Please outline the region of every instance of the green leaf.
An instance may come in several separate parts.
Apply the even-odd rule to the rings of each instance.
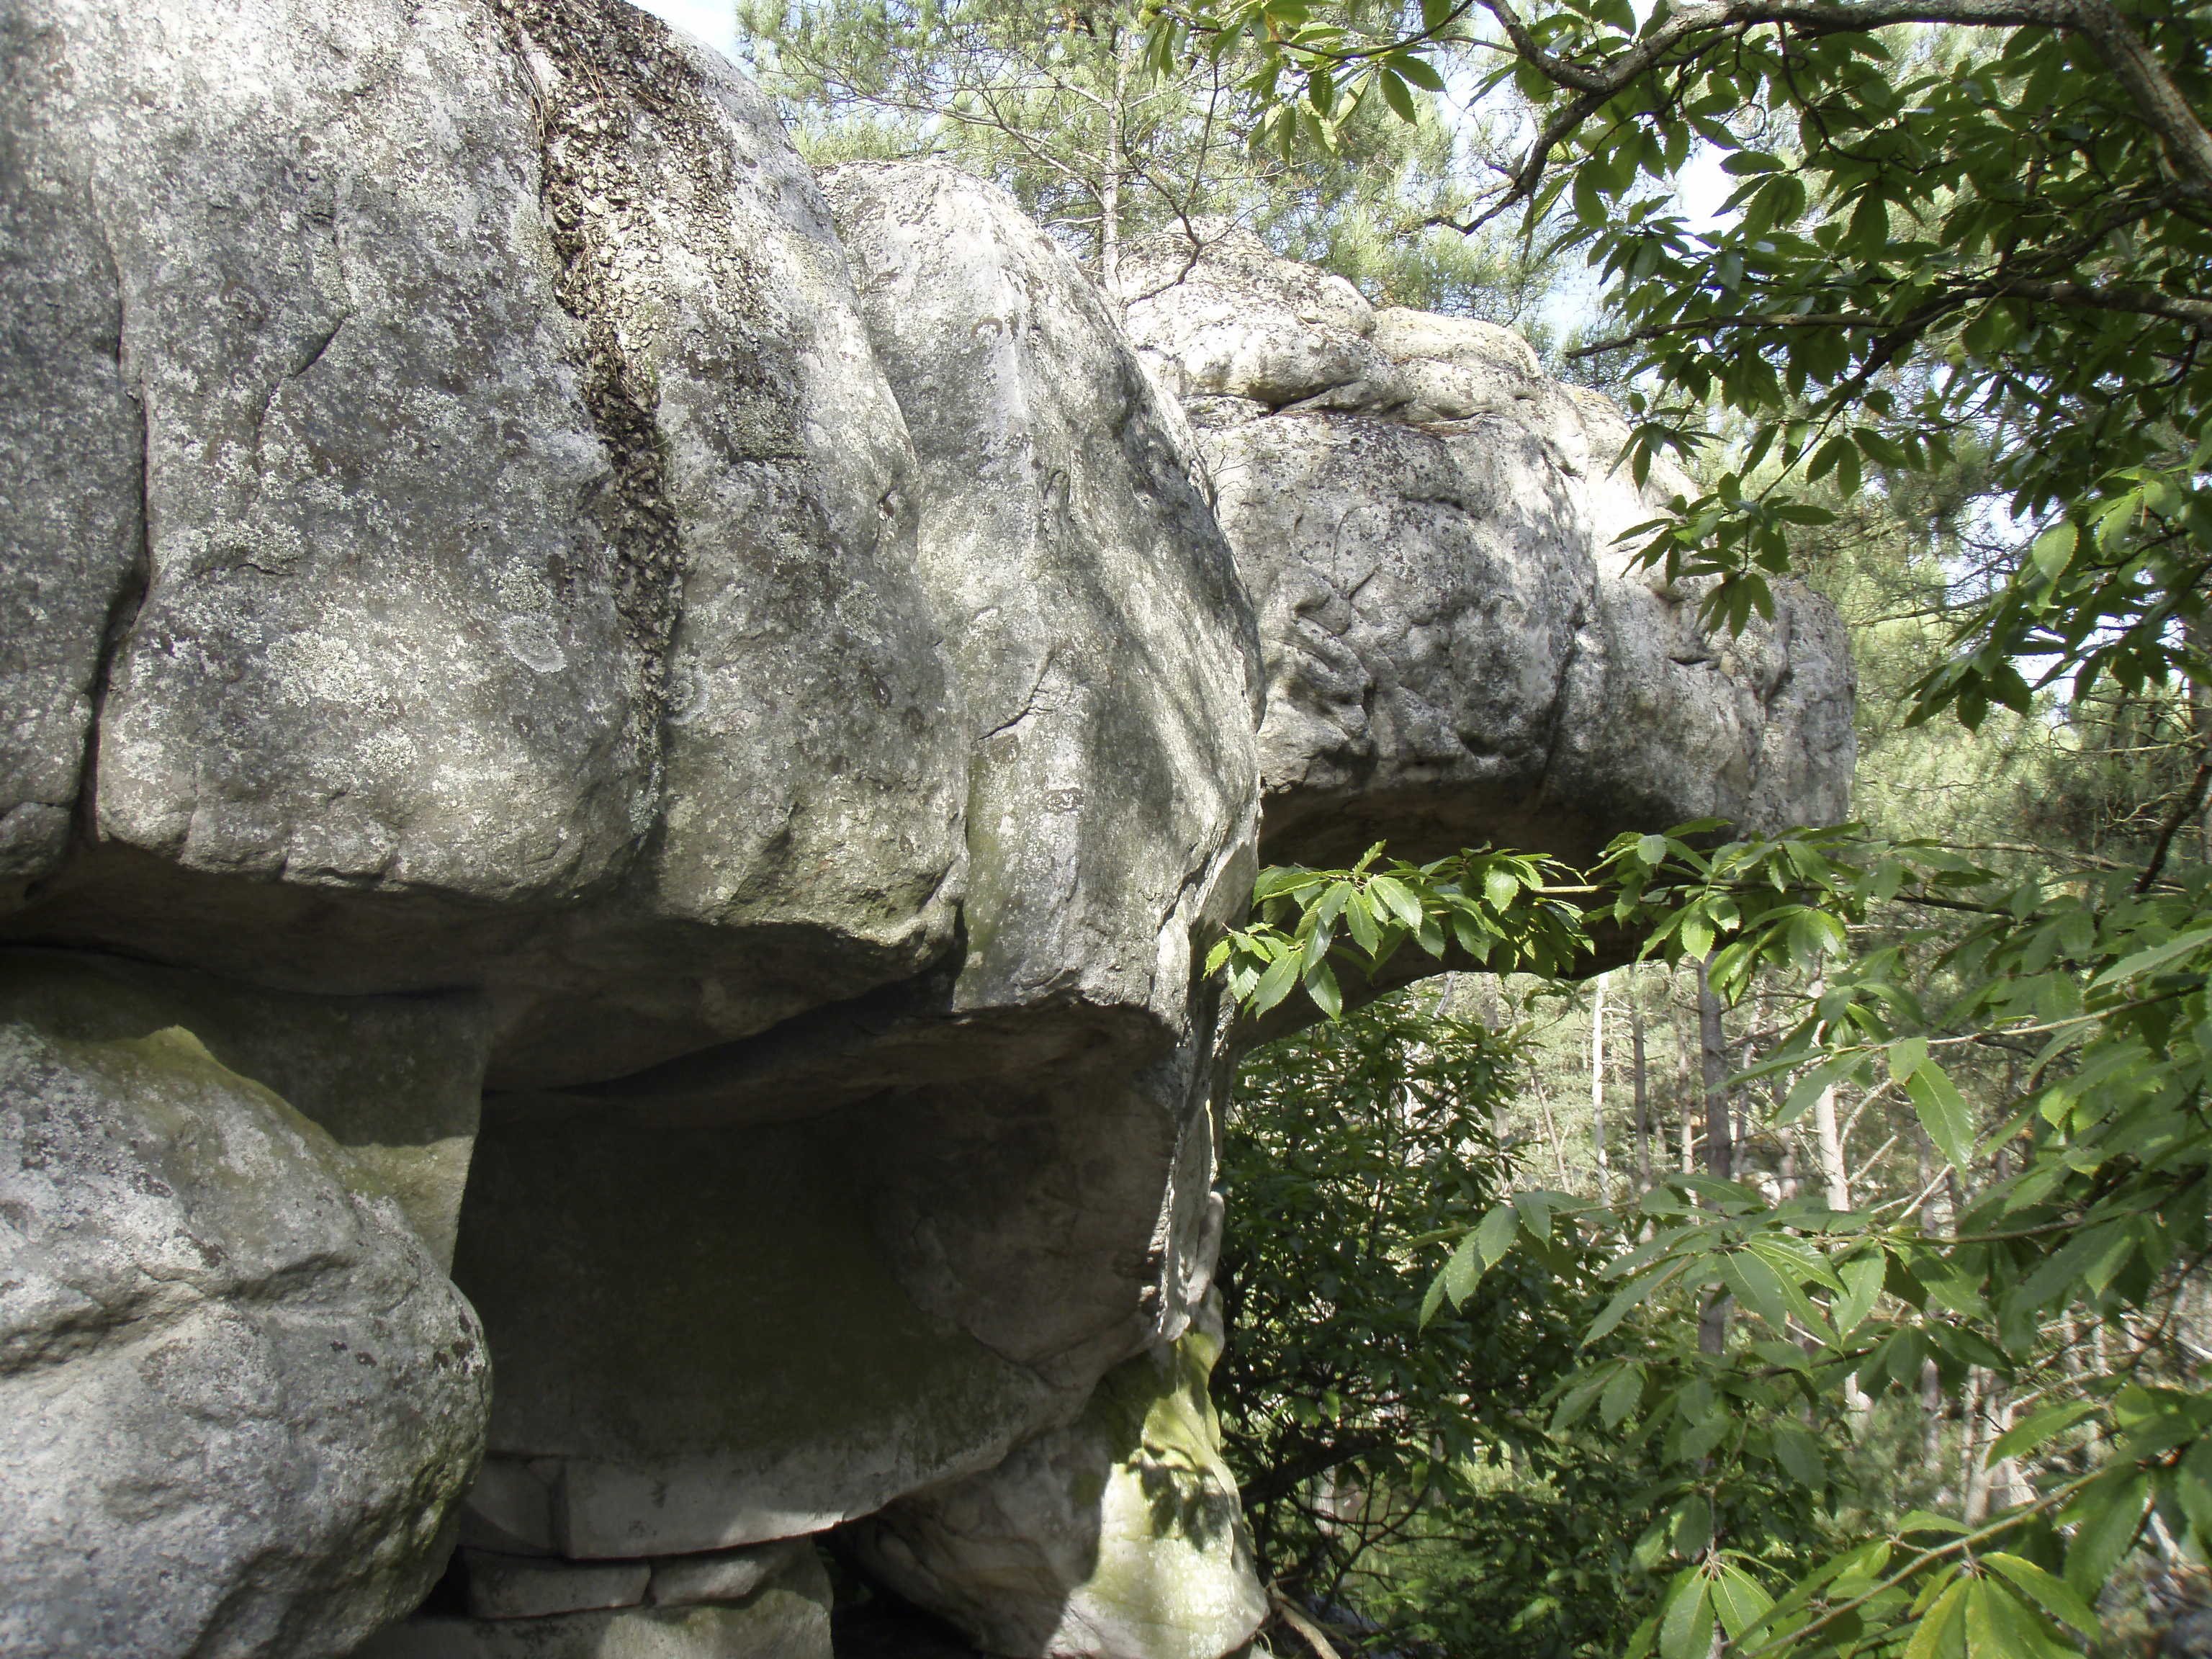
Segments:
[[[1682,918],[1679,932],[1685,953],[1691,958],[1702,961],[1711,954],[1714,933],[1711,925],[1701,914],[1691,913]]]
[[[1984,1553],[1979,1559],[2020,1588],[2026,1596],[2053,1618],[2069,1626],[2092,1642],[2101,1641],[2101,1623],[2089,1604],[2065,1583],[2040,1567],[2010,1553],[1998,1552]]]
[[[1287,951],[1274,960],[1262,975],[1254,991],[1251,1006],[1255,1013],[1264,1013],[1281,1002],[1298,982],[1302,956],[1296,951]]]
[[[1731,1640],[1737,1640],[1756,1626],[1773,1607],[1773,1598],[1732,1562],[1723,1562],[1713,1589],[1713,1597],[1721,1624]]]
[[[2161,945],[2134,953],[2099,974],[2091,982],[2090,990],[2102,988],[2137,975],[2194,951],[2212,940],[2212,927],[2192,930]]]
[[[1923,1061],[1907,1079],[1906,1086],[1921,1122],[1939,1151],[1960,1175],[1971,1175],[1976,1136],[1973,1115],[1949,1079],[1935,1060]]]
[[[2139,1472],[2114,1482],[2098,1481],[2076,1497],[2067,1512],[2078,1524],[2066,1552],[2064,1577],[2069,1585],[2086,1599],[2096,1595],[2135,1541],[2150,1500],[2149,1478]]]
[[[1643,1374],[1640,1367],[1626,1364],[1607,1384],[1599,1400],[1600,1419],[1607,1430],[1617,1428],[1639,1402],[1643,1390]]]
[[[1440,1269],[1432,1278],[1419,1310],[1417,1325],[1425,1330],[1441,1310],[1445,1297],[1445,1270]]]
[[[1461,1242],[1447,1261],[1441,1276],[1444,1293],[1455,1309],[1462,1306],[1474,1292],[1487,1265],[1479,1250],[1477,1233],[1470,1232]]]
[[[1514,903],[1522,890],[1522,884],[1510,869],[1493,867],[1485,872],[1483,878],[1484,895],[1492,908],[1503,914]]]
[[[1621,1320],[1650,1296],[1651,1292],[1679,1274],[1687,1263],[1680,1260],[1661,1265],[1635,1279],[1614,1295],[1582,1337],[1579,1346],[1586,1346],[1602,1339],[1619,1325]]]
[[[1304,983],[1308,994],[1326,1016],[1333,1021],[1340,1018],[1343,1010],[1343,998],[1336,978],[1332,969],[1325,959],[1316,959],[1304,976]]]
[[[1770,1264],[1748,1250],[1734,1252],[1719,1258],[1714,1267],[1742,1303],[1757,1312],[1778,1335],[1785,1335],[1789,1328],[1789,1310],[1781,1279]]]
[[[1387,66],[1377,70],[1377,82],[1385,103],[1400,118],[1410,125],[1418,121],[1418,110],[1411,91],[1402,78]]]
[[[2032,547],[2031,555],[2034,565],[2048,580],[2056,581],[2065,571],[2074,556],[2078,539],[2077,528],[2069,522],[2063,522],[2041,534]]]
[[[1777,1460],[1789,1474],[1802,1486],[1817,1492],[1826,1485],[1826,1465],[1818,1443],[1804,1427],[1786,1419],[1777,1420],[1770,1432]]]
[[[1832,1304],[1831,1317],[1838,1339],[1850,1334],[1871,1311],[1883,1287],[1886,1268],[1885,1255],[1878,1247],[1871,1252],[1863,1254],[1844,1264],[1838,1273],[1846,1287],[1845,1295]]]
[[[1389,876],[1376,876],[1370,878],[1367,890],[1369,894],[1385,906],[1409,929],[1419,929],[1423,919],[1423,908],[1418,897],[1399,880]]]
[[[1923,1037],[1910,1037],[1894,1043],[1888,1049],[1887,1058],[1892,1081],[1904,1085],[1928,1060],[1928,1043]]]
[[[2039,1447],[2069,1426],[2099,1409],[2094,1401],[2076,1401],[2041,1411],[1998,1437],[1990,1447],[1984,1465],[1989,1467]]]
[[[1355,894],[1346,904],[1343,915],[1347,929],[1357,945],[1371,957],[1376,952],[1381,942],[1381,933],[1376,922],[1371,902],[1365,894]]]
[[[1510,1248],[1517,1233],[1520,1223],[1519,1213],[1511,1204],[1499,1204],[1486,1213],[1474,1236],[1486,1268],[1496,1265]]]
[[[1936,1659],[1938,1646],[1948,1626],[1958,1613],[1969,1580],[1959,1579],[1952,1582],[1919,1620],[1905,1648],[1904,1659]]]
[[[1693,1571],[1678,1582],[1678,1592],[1671,1595],[1661,1620],[1659,1639],[1660,1659],[1707,1659],[1714,1623],[1710,1581]]]

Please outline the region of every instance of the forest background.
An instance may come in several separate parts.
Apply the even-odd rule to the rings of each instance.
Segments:
[[[813,161],[936,155],[1004,185],[1124,303],[1122,251],[1149,238],[1194,251],[1235,224],[1389,302],[1484,317],[1522,330],[1555,373],[1622,398],[1645,455],[1672,447],[1705,489],[1647,550],[1738,625],[1785,572],[1824,591],[1850,621],[1861,690],[1857,824],[1743,843],[1654,824],[1589,877],[1488,851],[1443,866],[1273,872],[1220,965],[1251,1011],[1340,1014],[1261,1048],[1246,1066],[1224,1173],[1235,1222],[1220,1275],[1233,1335],[1216,1388],[1286,1647],[1425,1654],[1899,1654],[1903,1659],[2044,1659],[2070,1651],[2212,1644],[2203,1562],[2212,1522],[2204,1054],[2212,680],[2197,645],[2211,528],[2203,431],[2204,19],[2185,7],[2011,0],[1717,0],[1672,9],[1577,0],[1527,18],[1508,4],[1340,8],[1269,0],[1212,7],[740,0],[737,42]],[[1463,970],[1370,1001],[1365,974],[1401,945]],[[1644,955],[1601,978],[1554,971],[1594,926]],[[1685,210],[1681,179],[1719,171],[1735,193],[1720,212]]]

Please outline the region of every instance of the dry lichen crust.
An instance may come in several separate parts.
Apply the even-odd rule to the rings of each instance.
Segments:
[[[420,1600],[442,1565],[447,1519],[477,1467],[490,1382],[481,1329],[374,1175],[268,1088],[219,1061],[191,1029],[204,1013],[178,975],[151,981],[90,963],[10,957],[0,966],[0,1655],[120,1659],[186,1653],[337,1656]],[[318,1021],[302,1010],[271,1048],[216,998],[216,1040],[299,1066]],[[359,1038],[336,1011],[319,1020],[325,1038]]]
[[[1200,253],[1167,238],[1132,255],[1131,335],[1198,421],[1224,526],[1260,611],[1269,697],[1261,744],[1270,860],[1346,861],[1376,838],[1413,857],[1491,840],[1586,860],[1613,834],[1716,815],[1748,830],[1836,819],[1845,812],[1853,744],[1850,659],[1840,625],[1825,601],[1785,583],[1778,588],[1778,616],[1732,640],[1698,624],[1695,586],[1671,588],[1632,569],[1621,532],[1665,513],[1668,496],[1690,483],[1664,469],[1643,489],[1614,466],[1627,429],[1606,399],[1548,380],[1524,341],[1482,322],[1369,306],[1347,283],[1274,256],[1247,233],[1226,232]]]
[[[614,1074],[916,973],[950,945],[959,886],[966,757],[934,616],[915,574],[913,462],[818,195],[762,99],[724,64],[617,0],[167,3],[129,14],[88,0],[35,0],[10,10],[0,281],[26,326],[0,349],[0,443],[14,460],[0,519],[18,553],[0,580],[0,902],[29,889],[14,936],[120,946],[306,989],[368,991],[503,979],[513,1081],[578,1081]]]

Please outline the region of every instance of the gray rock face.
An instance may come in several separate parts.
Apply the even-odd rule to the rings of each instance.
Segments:
[[[477,1618],[422,1614],[386,1631],[358,1650],[358,1659],[831,1659],[829,1582],[811,1546],[781,1552],[766,1577],[754,1580],[741,1595],[668,1606],[639,1606],[535,1616]],[[629,1569],[634,1579],[646,1570]]]
[[[278,1006],[242,1020],[221,991],[200,1003],[180,978],[48,956],[11,954],[0,964],[0,1654],[23,1655],[341,1654],[420,1600],[443,1564],[449,1515],[476,1469],[490,1385],[481,1328],[372,1170],[277,1095],[263,1079],[344,1079],[364,1029],[346,1012]],[[425,1052],[467,1031],[433,1005],[406,1035]],[[319,1066],[303,1060],[317,1034],[326,1042]]]
[[[1170,1030],[1186,1027],[1193,933],[1226,918],[1250,876],[1252,732],[1261,709],[1258,641],[1234,564],[1192,471],[1187,431],[1176,409],[1158,398],[1097,293],[1071,258],[999,190],[942,165],[860,165],[828,173],[823,184],[857,276],[869,335],[900,404],[921,469],[921,564],[957,667],[970,718],[969,947],[956,1006],[1021,1006],[1062,998],[1152,1011]]]
[[[27,936],[123,942],[179,961],[315,989],[400,990],[463,971],[508,1008],[502,1065],[536,1079],[603,1077],[915,972],[949,944],[959,883],[965,746],[931,610],[915,574],[915,465],[817,195],[763,100],[723,62],[627,8],[566,0],[169,3],[130,18],[70,0],[12,10],[9,124],[7,291],[40,319],[1,360],[24,543],[0,676],[15,719],[0,757],[0,880],[52,872],[72,809],[88,813],[100,843],[46,884],[15,924]]]
[[[900,1500],[848,1534],[855,1555],[875,1577],[955,1620],[989,1653],[1046,1656],[1046,1659],[1216,1659],[1248,1642],[1267,1613],[1206,1382],[1220,1348],[1218,1303],[1170,1349],[1133,1358],[1103,1378],[1078,1422],[1030,1441],[988,1473]]]
[[[1615,830],[1716,811],[1750,823],[1834,815],[1849,761],[1848,678],[1831,622],[1794,594],[1772,629],[1719,642],[1607,549],[1653,502],[1608,472],[1619,418],[1542,379],[1523,345],[1481,325],[1369,308],[1347,286],[1231,239],[1196,265],[1162,250],[1123,330],[1066,255],[997,191],[933,166],[842,168],[817,190],[761,97],[724,62],[615,0],[161,0],[127,16],[86,0],[25,0],[0,17],[0,941],[27,948],[0,963],[5,1342],[0,1348],[0,1652],[335,1654],[411,1604],[458,1533],[479,1616],[414,1618],[368,1650],[383,1655],[827,1655],[826,1593],[804,1535],[872,1513],[882,1571],[1008,1655],[1212,1659],[1245,1639],[1260,1605],[1188,1353],[1223,1228],[1212,1146],[1233,1054],[1203,949],[1246,905],[1264,803],[1272,854],[1318,859],[1495,838],[1576,856]],[[1179,1494],[1165,1531],[1129,1505],[1153,1488]]]
[[[1189,399],[1219,496],[1218,513],[1261,616],[1270,690],[1261,745],[1270,860],[1347,861],[1377,838],[1411,857],[1491,841],[1585,860],[1621,828],[1716,816],[1753,829],[1843,817],[1853,750],[1850,669],[1839,623],[1823,601],[1784,584],[1775,620],[1732,639],[1698,625],[1694,589],[1669,590],[1630,568],[1619,534],[1657,515],[1687,480],[1662,473],[1641,492],[1613,465],[1627,428],[1604,399],[1546,380],[1524,342],[1480,322],[1369,307],[1348,284],[1281,259],[1238,232],[1190,267],[1186,246],[1164,242],[1136,259],[1129,326],[1162,380]]]

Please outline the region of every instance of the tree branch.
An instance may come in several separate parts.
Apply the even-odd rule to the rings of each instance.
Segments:
[[[1482,0],[1522,58],[1560,88],[1577,94],[1539,134],[1504,196],[1468,224],[1452,227],[1470,233],[1535,192],[1552,150],[1596,110],[1697,36],[1741,32],[1763,24],[1785,24],[1812,35],[1868,32],[1899,23],[1936,23],[1978,27],[2039,27],[2070,30],[2089,40],[2124,88],[2142,120],[2158,134],[2178,167],[2194,175],[2200,191],[2212,188],[2212,136],[2155,55],[2108,0],[1714,0],[1683,6],[1620,54],[1591,67],[1545,50],[1509,0]]]

